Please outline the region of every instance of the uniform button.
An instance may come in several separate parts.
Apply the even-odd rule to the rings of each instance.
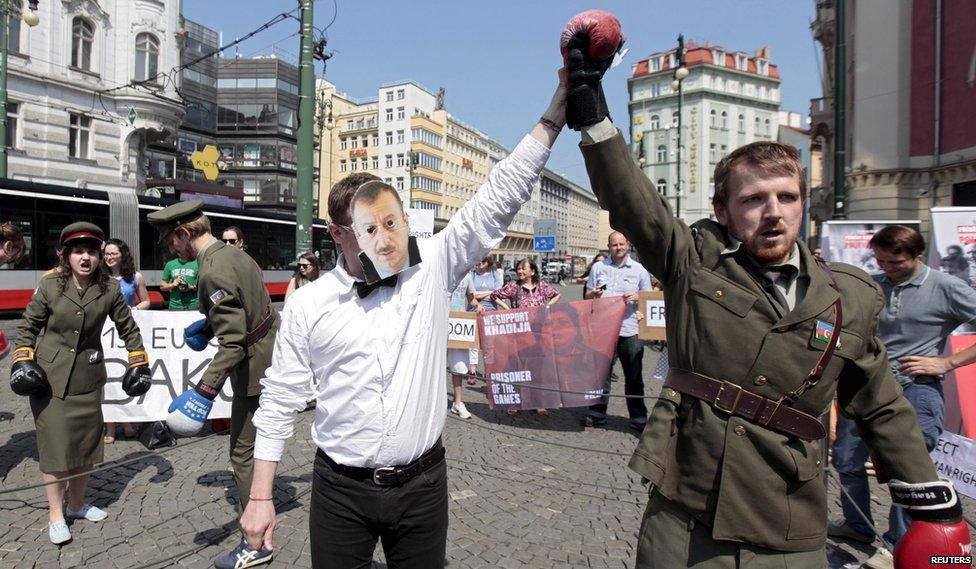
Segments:
[[[816,460],[816,466],[820,466],[821,464],[821,460],[817,459],[819,460]]]
[[[81,311],[77,311],[76,314],[76,315],[81,316],[82,314],[82,312]]]
[[[70,348],[68,352],[75,353],[76,350],[74,348]]]
[[[79,331],[77,330],[73,331],[73,333],[77,335],[78,333],[79,335]]]
[[[733,430],[735,434],[739,436],[743,436],[746,434],[746,430],[744,426],[740,425],[737,425]]]
[[[716,290],[713,294],[714,297],[718,299],[723,297],[724,295],[724,291],[720,290]]]
[[[676,391],[672,389],[668,389],[666,393],[668,397],[674,397],[677,395]]]
[[[754,384],[760,386],[765,385],[767,382],[767,378],[763,375],[759,375],[754,379]]]
[[[776,331],[779,332],[786,332],[790,329],[789,328],[788,326],[783,326],[776,328]]]

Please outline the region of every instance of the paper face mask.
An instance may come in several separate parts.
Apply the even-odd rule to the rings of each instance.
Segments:
[[[411,237],[407,217],[394,189],[381,182],[368,182],[358,189],[353,199],[351,213],[352,227],[361,250],[359,257],[364,269],[364,276],[369,284],[398,273],[421,262],[419,249],[415,238]]]

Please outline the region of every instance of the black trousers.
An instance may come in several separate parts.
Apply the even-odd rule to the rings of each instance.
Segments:
[[[629,396],[644,396],[644,386],[642,374],[642,364],[644,352],[644,342],[635,335],[630,336],[619,336],[616,348],[616,353],[620,361],[625,378],[625,394]],[[609,373],[604,385],[604,395],[599,402],[589,407],[588,415],[597,420],[606,420],[609,397],[611,390]],[[635,397],[625,400],[631,420],[646,421],[648,414],[646,406],[643,399]]]
[[[378,487],[370,480],[359,480],[338,473],[327,463],[323,453],[319,450],[314,462],[310,516],[311,565],[315,569],[338,569],[369,568],[377,539],[382,541],[387,564],[390,569],[414,569],[443,568],[445,563],[448,516],[448,499],[446,461],[442,461],[401,486]]]

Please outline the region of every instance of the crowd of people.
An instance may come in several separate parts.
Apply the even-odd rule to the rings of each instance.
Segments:
[[[379,540],[391,567],[444,567],[449,503],[443,432],[446,413],[442,380],[446,353],[454,390],[450,412],[469,419],[461,383],[477,371],[477,352],[447,349],[449,311],[552,307],[560,298],[530,257],[517,262],[517,279],[506,283],[488,253],[501,241],[539,176],[564,125],[578,131],[591,185],[616,230],[608,236],[608,254],[591,262],[584,281],[586,299],[622,297],[627,307],[614,349],[624,374],[630,425],[640,437],[628,466],[648,485],[647,507],[637,534],[636,566],[642,569],[741,566],[824,567],[826,535],[873,542],[865,459],[871,456],[880,482],[888,484],[893,504],[884,546],[867,564],[874,569],[895,566],[889,547],[903,558],[969,552],[969,537],[952,483],[939,479],[929,455],[944,427],[943,375],[976,360],[976,346],[951,356],[939,355],[952,329],[976,318],[976,293],[960,280],[925,267],[923,237],[914,229],[893,225],[876,233],[870,244],[883,274],[873,277],[849,265],[826,263],[798,238],[806,188],[797,150],[769,140],[745,145],[722,159],[715,168],[714,217],[686,226],[635,163],[630,148],[611,120],[600,81],[622,39],[605,14],[574,18],[563,35],[565,65],[549,104],[513,152],[495,165],[488,180],[439,233],[420,245],[408,238],[409,221],[397,190],[369,173],[354,173],[336,183],[328,197],[329,231],[341,253],[334,269],[323,272],[315,254],[301,254],[279,317],[238,228],[228,228],[216,239],[199,201],[180,202],[148,216],[175,259],[164,266],[162,285],[173,310],[199,310],[205,317],[184,330],[188,347],[201,350],[216,338],[217,351],[197,384],[173,400],[166,423],[179,436],[199,433],[226,381],[232,382],[229,455],[239,498],[241,541],[215,562],[218,569],[268,563],[274,554],[274,478],[299,412],[314,400],[310,549],[313,567],[368,566]],[[105,520],[106,512],[84,500],[89,471],[103,456],[101,392],[106,376],[99,336],[106,319],[112,319],[130,355],[122,389],[132,397],[149,390],[149,358],[130,310],[146,308],[148,292],[124,242],[106,239],[100,227],[82,221],[63,228],[58,265],[40,280],[14,342],[10,387],[30,398],[54,544],[70,540],[69,519]],[[643,399],[640,293],[652,289],[652,272],[665,297],[669,367],[660,394],[649,410]],[[845,488],[844,517],[828,524],[820,449],[829,436],[818,418],[835,405],[838,415],[833,461]],[[24,251],[15,229],[0,225],[0,262],[9,262]],[[582,425],[595,428],[607,422],[608,376],[601,399],[588,409]],[[578,339],[561,335],[552,358],[571,362],[581,353]],[[578,315],[560,306],[550,309],[554,323],[578,328]]]

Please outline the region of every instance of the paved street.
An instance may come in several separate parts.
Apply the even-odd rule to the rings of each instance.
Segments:
[[[515,418],[489,410],[480,386],[467,389],[468,407],[475,416],[466,422],[449,415],[444,435],[450,476],[450,527],[447,553],[450,567],[632,567],[640,518],[647,493],[626,464],[637,438],[629,430],[623,398],[611,401],[612,420],[606,428],[584,431],[579,425],[580,410],[556,410],[546,419],[527,412]],[[41,488],[0,495],[0,567],[212,567],[213,558],[237,544],[235,505],[237,499],[227,459],[227,437],[189,439],[164,452],[148,453],[138,441],[121,440],[105,448],[107,462],[138,458],[132,463],[93,475],[88,497],[111,514],[104,523],[76,522],[71,526],[74,541],[59,549],[48,542],[46,502]],[[305,412],[280,466],[275,495],[279,515],[274,567],[309,567],[308,519],[311,462],[315,451],[308,435],[312,412]],[[33,425],[26,400],[5,391],[0,403],[0,492],[39,482]],[[844,543],[831,548],[832,567],[866,558],[872,550]],[[656,394],[662,383],[651,378],[658,352],[646,350],[644,372],[648,395]],[[886,520],[887,491],[876,490],[875,519]],[[563,288],[565,300],[579,299],[581,286]],[[839,509],[836,483],[829,488],[834,515]],[[10,359],[0,364],[0,376],[6,384]],[[377,550],[374,566],[385,567],[381,550]],[[623,393],[622,376],[613,385],[615,393]],[[17,321],[6,320],[0,326],[9,331]],[[973,504],[967,499],[967,513],[972,516]]]

